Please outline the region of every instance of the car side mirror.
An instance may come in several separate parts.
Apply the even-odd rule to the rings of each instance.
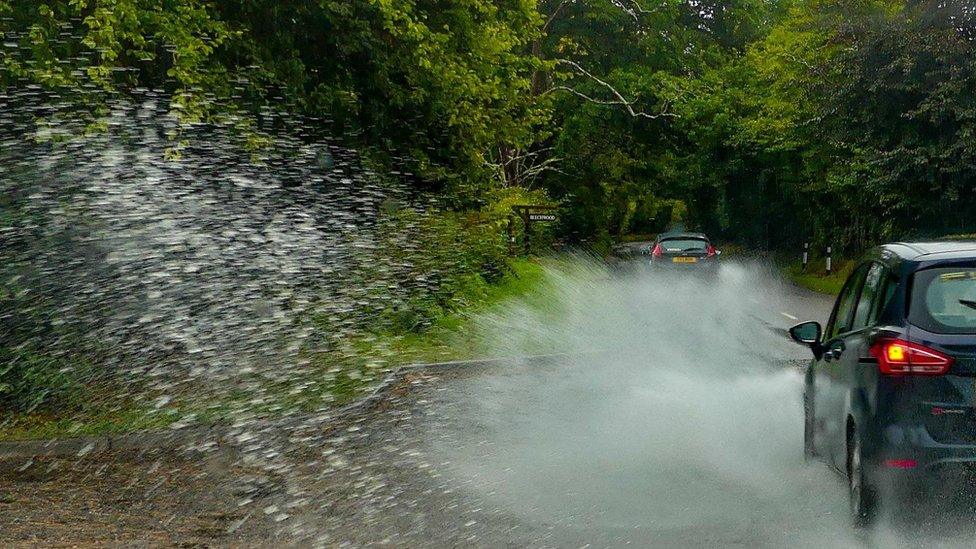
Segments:
[[[813,321],[808,321],[795,325],[789,329],[790,337],[796,342],[802,345],[809,347],[817,354],[820,346],[820,342],[823,332],[822,327],[819,322]]]

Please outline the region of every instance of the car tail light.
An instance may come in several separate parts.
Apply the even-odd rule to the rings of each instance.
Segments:
[[[655,258],[659,258],[663,257],[663,249],[660,243],[659,243],[657,244],[656,244],[652,251],[652,256]]]
[[[888,459],[883,462],[886,467],[900,469],[909,469],[917,467],[917,460],[913,459]]]
[[[706,248],[706,253],[708,258],[710,258],[715,257],[716,253],[716,249],[712,244],[708,244]]]
[[[953,362],[953,358],[931,348],[918,344],[899,339],[880,339],[871,347],[870,352],[878,361],[879,369],[881,373],[889,375],[942,375],[948,372],[950,367]]]

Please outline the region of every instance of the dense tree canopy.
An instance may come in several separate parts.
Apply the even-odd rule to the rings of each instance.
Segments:
[[[971,231],[976,173],[976,10],[964,0],[313,0],[164,0],[2,0],[0,6],[2,85],[39,87],[64,99],[96,130],[103,115],[98,98],[148,88],[165,90],[184,123],[232,118],[244,128],[268,106],[309,115],[380,162],[410,174],[415,186],[449,195],[460,208],[479,203],[493,187],[543,188],[564,205],[562,229],[569,238],[600,244],[627,232],[656,232],[677,221],[756,246],[783,248],[811,239],[855,250],[883,238]],[[36,119],[39,128],[58,118]]]

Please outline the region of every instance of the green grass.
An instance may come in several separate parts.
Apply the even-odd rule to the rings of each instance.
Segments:
[[[506,273],[494,283],[486,283],[480,276],[466,280],[454,296],[457,308],[438,316],[430,327],[420,332],[403,329],[364,334],[349,339],[343,352],[322,355],[301,377],[308,382],[305,390],[295,393],[296,383],[267,384],[256,377],[250,387],[258,387],[266,402],[257,406],[250,403],[255,391],[239,390],[229,391],[219,400],[195,401],[192,394],[179,397],[162,409],[116,399],[110,394],[89,394],[83,402],[74,404],[68,413],[47,412],[5,416],[0,422],[0,440],[18,440],[100,436],[138,431],[164,429],[178,421],[186,423],[189,418],[198,423],[211,423],[230,416],[234,410],[244,409],[267,417],[287,411],[312,411],[326,405],[341,405],[361,396],[387,368],[406,364],[476,358],[483,351],[473,322],[476,315],[509,299],[530,294],[542,285],[545,275],[544,265],[535,260],[519,259],[511,262]]]
[[[467,359],[476,357],[481,351],[476,332],[471,325],[473,316],[509,299],[529,294],[540,286],[545,276],[544,265],[532,260],[517,260],[511,264],[511,271],[495,284],[471,284],[463,298],[465,305],[460,311],[440,317],[431,328],[421,333],[391,333],[380,335],[392,344],[393,363],[400,364]]]
[[[972,240],[976,240],[976,233],[968,233],[966,234],[952,234],[943,236],[938,240],[965,240],[967,241]]]
[[[833,295],[838,294],[854,267],[854,262],[842,260],[834,261],[834,268],[830,274],[826,273],[824,260],[816,260],[809,263],[806,270],[802,270],[802,264],[798,261],[780,267],[782,271],[788,280],[797,285],[821,293]]]
[[[40,413],[12,416],[0,425],[0,440],[17,440],[63,438],[90,436],[102,436],[127,432],[163,429],[178,421],[182,414],[171,411],[161,412],[135,406],[115,406],[111,408],[94,403],[66,417]]]

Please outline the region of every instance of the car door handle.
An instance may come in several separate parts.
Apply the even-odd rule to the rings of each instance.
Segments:
[[[824,358],[828,361],[840,358],[845,348],[843,341],[840,341],[830,346],[830,347],[824,354]]]

